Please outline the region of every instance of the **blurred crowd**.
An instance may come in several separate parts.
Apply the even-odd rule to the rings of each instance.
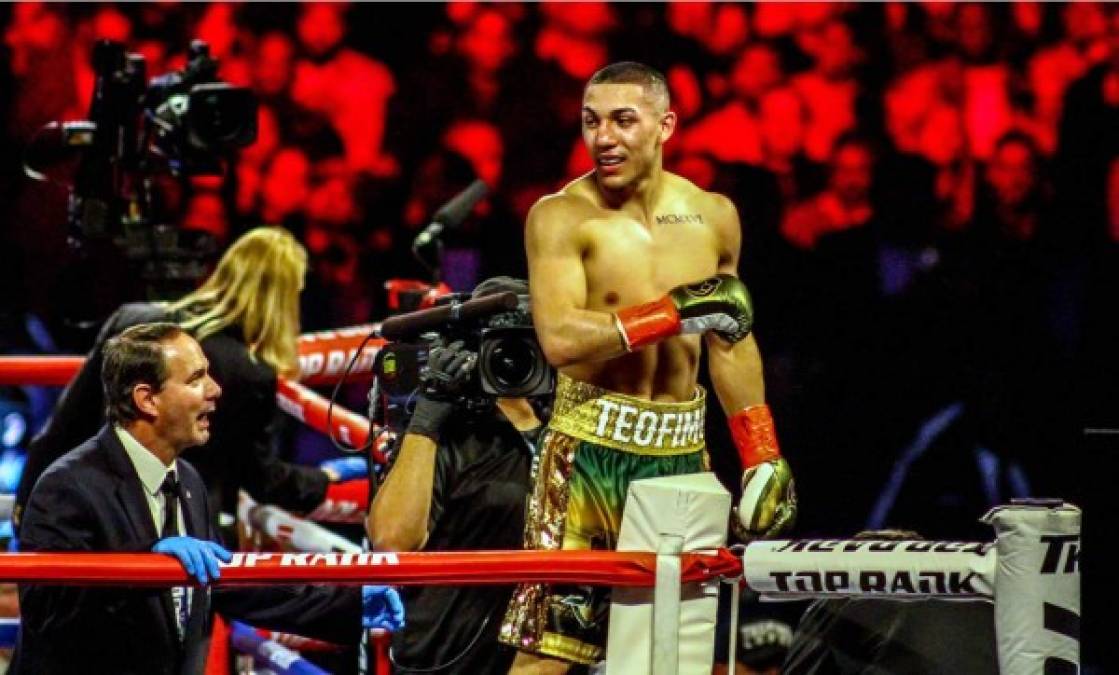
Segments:
[[[1066,489],[1062,474],[1046,467],[1058,449],[1073,448],[1083,426],[1108,427],[1113,414],[1104,403],[1116,370],[1107,346],[1116,332],[1109,310],[1119,219],[1119,9],[1096,3],[667,3],[230,4],[216,3],[13,4],[0,8],[3,36],[0,198],[9,216],[0,237],[6,350],[42,346],[81,287],[96,296],[81,306],[88,320],[136,292],[121,270],[89,279],[67,266],[64,186],[29,183],[19,170],[23,146],[43,122],[85,117],[94,80],[88,57],[96,39],[115,38],[145,56],[151,76],[180,67],[190,38],[207,40],[226,80],[252,88],[260,100],[258,141],[240,153],[225,179],[194,178],[182,198],[165,204],[169,219],[228,241],[256,223],[280,223],[300,236],[312,255],[303,325],[309,329],[357,323],[385,316],[383,284],[389,277],[430,278],[409,247],[438,206],[479,176],[493,191],[464,227],[445,236],[444,280],[461,291],[490,274],[525,274],[522,222],[533,201],[591,168],[578,134],[581,86],[596,69],[614,60],[641,60],[666,72],[680,125],[666,149],[666,165],[703,187],[730,195],[742,214],[742,274],[755,295],[771,393],[790,456],[800,457],[807,528],[858,529],[873,508],[920,518],[930,500],[950,511],[907,524],[935,537],[937,528],[972,522],[983,504],[1019,494]],[[966,477],[891,500],[879,488],[907,473]],[[836,471],[850,482],[850,499],[834,505]],[[44,331],[26,329],[28,315],[42,320]],[[907,447],[914,455],[908,463],[893,461]]]

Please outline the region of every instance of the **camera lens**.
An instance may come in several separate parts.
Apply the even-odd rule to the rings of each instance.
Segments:
[[[490,356],[489,368],[494,380],[503,387],[512,389],[525,385],[534,374],[536,362],[536,352],[533,345],[524,340],[515,338],[503,339],[493,346]]]
[[[550,393],[554,387],[554,375],[545,358],[532,327],[522,326],[488,327],[482,331],[479,349],[479,377],[482,391],[489,395],[500,397],[513,397],[536,396]]]

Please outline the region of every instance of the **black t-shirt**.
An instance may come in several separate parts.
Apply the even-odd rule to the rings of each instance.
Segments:
[[[522,549],[535,432],[522,434],[495,411],[495,415],[453,420],[444,431],[436,459],[428,538],[424,551],[479,550]],[[497,642],[497,634],[514,586],[464,586],[428,585],[404,587],[402,593],[407,616],[404,630],[394,635],[392,650],[395,672],[506,673],[516,652]]]

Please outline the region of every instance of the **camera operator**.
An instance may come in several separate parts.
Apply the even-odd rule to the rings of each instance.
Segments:
[[[543,423],[527,398],[477,398],[477,354],[458,340],[449,343],[442,337],[432,347],[421,373],[415,409],[387,478],[376,494],[366,525],[374,549],[393,551],[505,550],[521,548],[534,445]],[[503,613],[513,590],[512,586],[447,586],[406,586],[402,592],[408,618],[404,631],[394,634],[391,656],[397,672],[451,672],[504,673],[512,663],[514,651],[496,641]],[[473,298],[503,292],[529,293],[526,281],[497,276],[478,285]],[[531,316],[522,311],[520,321],[530,326]]]

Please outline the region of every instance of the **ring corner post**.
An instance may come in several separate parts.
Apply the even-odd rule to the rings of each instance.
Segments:
[[[634,481],[629,488],[617,547],[619,551],[657,552],[656,588],[615,587],[613,591],[608,631],[606,675],[709,675],[713,663],[719,580],[681,584],[681,553],[717,549],[725,544],[732,498],[711,473],[700,473]]]
[[[1001,675],[1065,674],[1074,675],[1080,672],[1080,629],[1081,595],[1079,558],[1080,554],[1081,509],[1060,500],[1036,500],[1016,500],[1009,505],[994,508],[982,519],[995,529],[997,556],[995,579],[995,625],[999,663]]]

